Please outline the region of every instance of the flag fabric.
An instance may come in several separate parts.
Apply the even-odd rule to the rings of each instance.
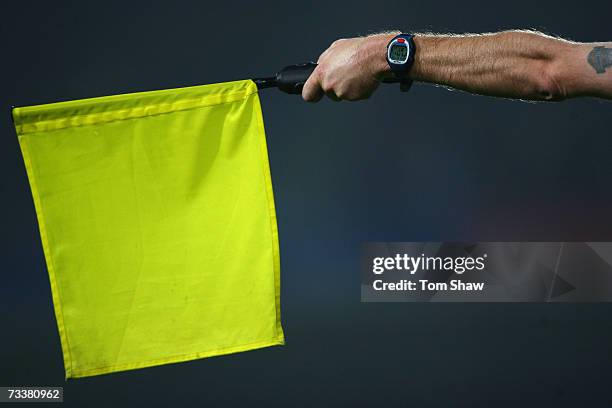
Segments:
[[[280,267],[277,226],[263,121],[256,85],[251,80],[79,100],[13,109],[13,116],[34,201],[49,278],[67,379],[178,362],[283,344],[284,337],[280,319]]]

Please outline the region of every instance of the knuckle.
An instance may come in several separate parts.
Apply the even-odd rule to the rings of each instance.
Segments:
[[[339,89],[335,92],[337,96],[337,97],[341,99],[350,99],[350,93],[348,92],[344,89]]]
[[[333,84],[329,83],[326,83],[322,85],[322,87],[323,91],[327,93],[332,92],[333,92],[334,89]]]
[[[371,95],[373,93],[368,90],[366,90],[364,91],[355,93],[352,100],[359,100],[368,99]]]
[[[366,99],[370,96],[367,93],[360,90],[354,90],[354,89],[346,92],[344,98],[350,101],[356,101],[364,99]]]
[[[318,59],[318,63],[321,64],[325,59],[329,53],[329,48],[327,49],[319,55]]]

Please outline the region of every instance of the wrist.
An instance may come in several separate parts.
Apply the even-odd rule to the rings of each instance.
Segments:
[[[365,50],[367,66],[371,68],[371,72],[376,79],[381,80],[385,78],[394,77],[387,61],[387,47],[389,43],[399,32],[388,32],[386,33],[372,35],[365,38],[366,43]]]

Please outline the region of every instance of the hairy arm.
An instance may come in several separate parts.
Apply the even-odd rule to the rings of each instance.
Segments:
[[[593,96],[612,99],[612,43],[577,43],[556,38],[532,31],[506,31],[492,34],[445,35],[417,34],[415,40],[417,49],[415,62],[410,73],[413,80],[438,84],[478,94],[533,100],[556,101],[579,96]],[[317,101],[325,94],[336,100],[346,99],[355,100],[367,98],[375,91],[381,79],[392,75],[386,62],[386,46],[395,33],[386,33],[372,36],[335,41],[320,57],[319,64],[305,85],[302,95],[306,101]]]

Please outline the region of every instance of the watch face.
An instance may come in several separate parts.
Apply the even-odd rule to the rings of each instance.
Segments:
[[[402,64],[407,63],[409,51],[408,46],[405,42],[403,43],[393,43],[389,49],[388,57],[391,62],[397,64]]]

